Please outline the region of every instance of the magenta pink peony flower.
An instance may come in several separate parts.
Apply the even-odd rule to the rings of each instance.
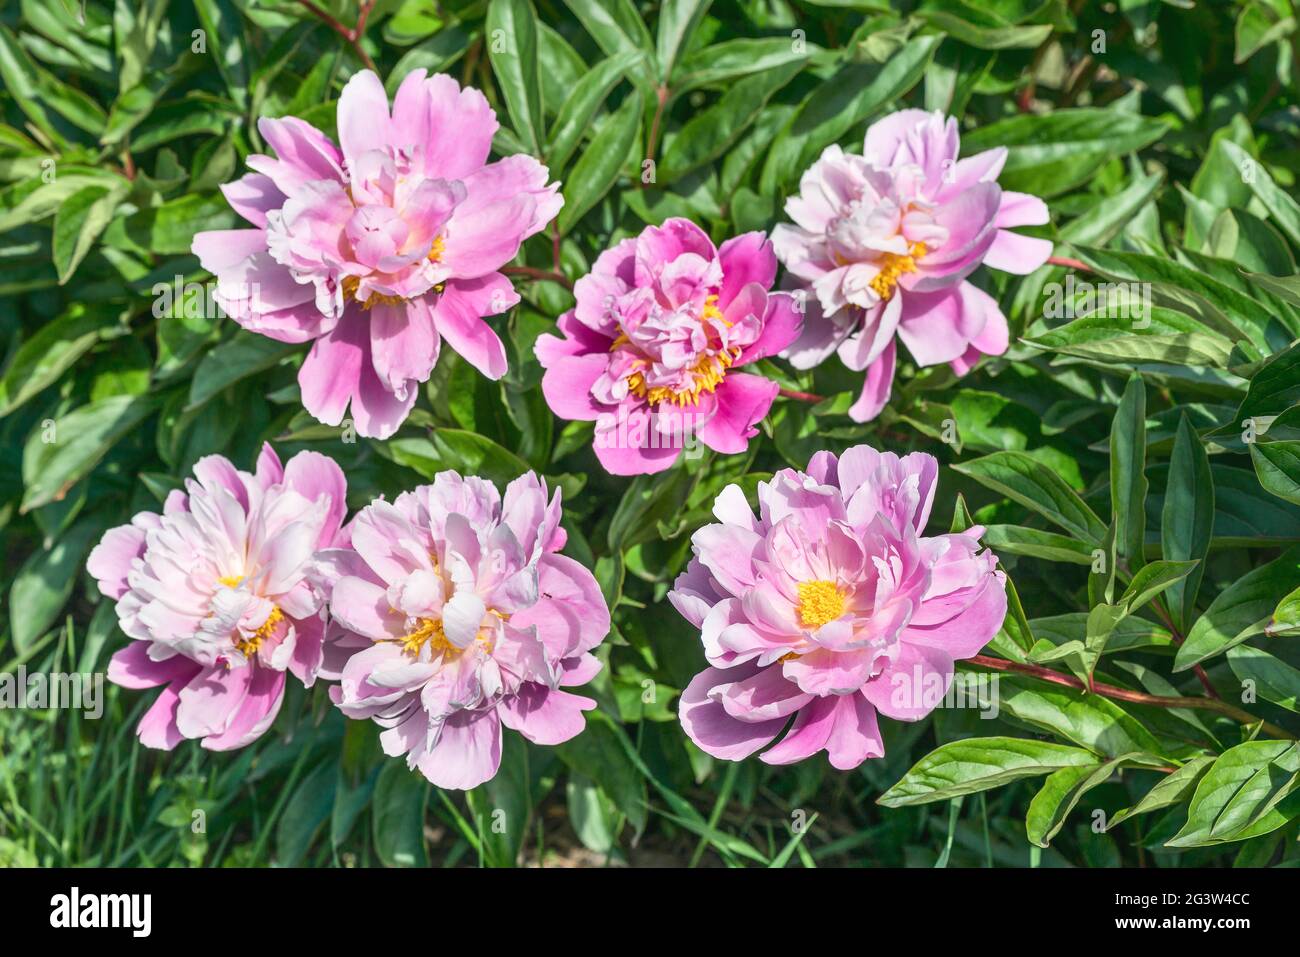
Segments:
[[[838,460],[829,451],[815,454],[806,474],[787,469],[758,486],[759,516],[756,520],[738,485],[729,486],[715,499],[714,512],[720,523],[703,526],[691,539],[695,556],[668,596],[680,613],[700,629],[709,667],[687,685],[678,712],[687,734],[709,755],[738,761],[771,743],[793,721],[783,739],[760,757],[769,764],[789,764],[826,749],[833,767],[847,770],[884,753],[876,712],[898,720],[918,720],[931,711],[952,680],[954,660],[974,656],[995,635],[1007,611],[1003,574],[995,569],[995,557],[977,543],[983,528],[932,537],[922,536],[935,492],[937,461],[925,453],[901,457],[858,445]]]
[[[128,524],[110,529],[89,556],[88,567],[102,593],[115,601],[120,627],[133,641],[110,659],[108,679],[130,689],[166,686],[138,725],[139,740],[147,747],[173,749],[183,738],[200,739],[204,748],[226,750],[249,744],[269,728],[282,703],[286,670],[311,687],[320,668],[325,627],[324,594],[306,578],[313,552],[334,543],[345,513],[346,480],[335,462],[315,452],[300,452],[285,467],[268,444],[258,459],[256,476],[237,470],[227,459],[213,454],[198,461],[184,491],[171,492],[161,515],[142,511]]]
[[[385,90],[373,71],[354,74],[340,96],[337,121],[341,149],[314,127],[295,117],[259,120],[259,130],[278,156],[249,156],[253,172],[222,188],[229,202],[255,228],[198,233],[191,249],[218,280],[216,300],[242,327],[284,342],[314,342],[298,376],[305,408],[325,424],[339,425],[349,404],[359,433],[381,439],[394,433],[416,401],[417,385],[430,377],[443,339],[482,373],[496,380],[507,370],[503,344],[482,317],[506,311],[520,298],[500,269],[516,255],[524,239],[542,230],[564,204],[555,184],[547,185],[548,169],[526,154],[485,165],[498,123],[483,94],[444,75],[427,76],[422,68],[407,74],[390,108]]]
[[[785,353],[796,368],[814,368],[836,349],[848,368],[867,371],[863,392],[849,412],[856,421],[873,420],[887,401],[894,372],[897,335],[920,366],[949,363],[958,375],[965,374],[983,354],[1001,355],[1008,346],[1008,324],[994,299],[964,279],[982,263],[1010,273],[1026,274],[1043,265],[1052,252],[1052,242],[1009,232],[1011,227],[1048,223],[1047,205],[1034,196],[1001,190],[996,181],[1008,154],[1003,146],[960,160],[957,120],[913,108],[894,113],[867,129],[862,157],[844,153],[838,145],[829,146],[801,178],[800,191],[785,206],[795,225],[779,224],[771,235],[776,253],[791,274],[810,284],[817,303],[810,302],[802,337]]]
[[[407,763],[440,787],[469,789],[493,777],[500,765],[502,724],[538,744],[557,744],[579,734],[595,701],[560,689],[587,683],[601,666],[591,653],[611,628],[609,611],[593,575],[578,563],[557,553],[565,542],[558,489],[548,503],[545,484],[532,472],[513,480],[502,497],[490,482],[445,471],[430,484],[402,494],[393,502],[375,501],[350,522],[351,546],[321,553],[318,573],[332,591],[329,607],[340,633],[330,641],[328,674],[341,680],[330,695],[349,718],[372,718],[384,728],[381,743],[387,755],[407,755]]]
[[[801,320],[788,293],[769,293],[778,266],[771,244],[761,232],[748,233],[716,246],[696,224],[674,217],[602,253],[591,273],[576,282],[576,307],[559,318],[557,326],[564,337],[540,336],[534,349],[546,372],[541,386],[551,409],[562,418],[595,422],[595,451],[607,471],[624,476],[665,470],[697,440],[722,454],[743,452],[778,391],[776,382],[737,369],[783,350],[797,337]]]

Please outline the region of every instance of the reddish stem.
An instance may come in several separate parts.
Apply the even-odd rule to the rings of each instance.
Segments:
[[[1176,645],[1182,645],[1184,637],[1175,625],[1169,612],[1165,609],[1163,599],[1158,599],[1151,604],[1157,615],[1170,631],[1172,639]],[[1208,695],[1213,698],[1219,698],[1220,696],[1212,684],[1203,666],[1197,664],[1192,667],[1194,672]]]
[[[1077,259],[1066,257],[1059,257],[1053,256],[1048,258],[1047,263],[1068,268],[1089,272],[1093,271],[1088,265]]]
[[[778,388],[778,394],[784,397],[815,404],[824,401],[825,397],[820,395],[781,388]]]
[[[507,266],[500,270],[507,275],[515,275],[533,280],[557,282],[572,291],[573,285],[566,276],[559,272],[524,266]]]
[[[352,48],[368,69],[377,72],[374,62],[362,47],[360,41],[363,35],[366,21],[376,0],[363,0],[359,7],[358,18],[355,26],[351,28],[347,27],[331,14],[310,0],[296,0],[303,6],[342,37]]]
[[[1294,740],[1296,736],[1287,730],[1257,718],[1245,711],[1219,699],[1184,696],[1163,696],[1134,691],[1095,681],[1091,689],[1092,693],[1117,700],[1166,708],[1186,708],[1213,711],[1244,724],[1258,724],[1265,733],[1277,738]],[[1005,660],[977,654],[969,659],[969,663],[996,670],[1021,673],[1059,685],[1085,691],[1089,690],[1083,681],[1042,666]]]
[[[655,90],[657,101],[655,112],[653,117],[647,145],[646,158],[647,162],[653,162],[658,142],[662,117],[669,94],[669,88],[665,85],[660,85]],[[647,185],[643,177],[639,180],[639,185],[643,188]]]

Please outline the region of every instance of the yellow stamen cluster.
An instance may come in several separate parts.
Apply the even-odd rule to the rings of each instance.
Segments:
[[[899,279],[902,275],[916,271],[916,260],[924,256],[928,250],[923,242],[912,243],[909,254],[887,253],[883,255],[881,270],[870,282],[871,287],[883,301],[888,301],[894,293]]]
[[[245,658],[251,658],[259,649],[263,641],[270,638],[277,626],[285,619],[280,607],[274,606],[262,625],[252,634],[245,638],[235,638],[235,646]],[[227,581],[223,579],[223,584]]]
[[[442,653],[445,658],[456,658],[465,650],[456,646],[446,637],[441,619],[424,618],[419,620],[414,630],[397,640],[402,644],[403,651],[413,656],[418,656],[424,644],[428,642],[432,654]],[[493,643],[490,635],[480,632],[477,637],[477,641],[482,644],[488,653],[492,652]],[[509,616],[503,616],[497,615],[504,620]]]
[[[627,376],[629,390],[632,394],[645,399],[651,405],[668,402],[679,407],[698,405],[701,394],[711,393],[721,384],[727,371],[739,357],[742,349],[721,349],[716,354],[703,356],[689,370],[692,385],[688,388],[678,390],[665,386],[647,387],[642,370],[634,371]],[[729,326],[716,304],[718,296],[710,295],[706,299],[700,315],[700,321],[717,320]],[[628,342],[626,335],[620,335],[611,346],[611,351]],[[648,360],[640,360],[643,367]]]
[[[343,277],[341,285],[345,299],[353,299],[359,302],[363,309],[368,310],[377,304],[398,305],[406,301],[402,297],[374,292],[365,300],[360,300],[357,295],[360,283],[360,277],[350,275]],[[433,240],[431,249],[427,257],[430,262],[439,263],[445,250],[445,240],[439,235]],[[438,284],[433,288],[438,292],[442,292],[443,284]]]
[[[808,628],[819,628],[829,622],[839,618],[845,612],[845,599],[833,582],[824,580],[799,583],[797,587],[799,598],[798,614],[803,625]]]

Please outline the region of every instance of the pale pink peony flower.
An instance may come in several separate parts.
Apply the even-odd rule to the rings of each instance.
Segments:
[[[541,387],[552,410],[562,418],[595,422],[594,450],[604,467],[615,475],[662,472],[697,441],[722,454],[743,452],[779,390],[776,382],[737,369],[783,350],[797,337],[801,320],[788,293],[769,293],[778,266],[771,244],[761,232],[746,233],[717,246],[691,221],[672,217],[601,254],[591,273],[576,282],[576,307],[559,318],[558,327],[564,338],[546,335],[537,338],[535,353],[546,371]]]
[[[979,547],[980,526],[959,534],[923,537],[937,481],[937,460],[921,452],[902,457],[857,445],[838,459],[828,451],[814,454],[806,474],[786,469],[758,487],[759,515],[756,519],[738,485],[726,487],[712,509],[720,523],[703,526],[691,539],[695,556],[668,596],[673,604],[700,631],[709,667],[692,680],[681,696],[678,714],[689,737],[706,752],[721,759],[740,760],[771,743],[791,723],[783,739],[760,756],[769,764],[789,764],[826,749],[833,767],[847,770],[884,753],[876,713],[911,722],[929,713],[951,684],[955,660],[973,656],[996,635],[1007,609],[1003,574],[995,569],[995,556]]]
[[[849,412],[857,422],[873,419],[888,400],[895,367],[897,335],[920,366],[947,363],[962,376],[985,354],[1001,355],[1008,346],[1008,324],[993,298],[964,279],[982,263],[1010,273],[1027,274],[1045,263],[1052,250],[1051,241],[1014,234],[1009,228],[1048,223],[1048,209],[1040,198],[1000,189],[996,181],[1008,154],[1003,146],[960,160],[957,120],[911,108],[894,113],[867,129],[862,156],[844,153],[838,145],[829,146],[801,178],[800,193],[787,201],[786,210],[795,225],[779,224],[771,235],[776,252],[789,273],[812,286],[803,335],[785,354],[796,368],[814,368],[836,350],[848,368],[867,371],[863,392]]]
[[[115,601],[120,627],[134,641],[111,658],[108,679],[130,689],[166,686],[138,725],[139,738],[145,746],[171,750],[183,739],[201,739],[203,748],[226,750],[247,745],[267,730],[281,707],[287,670],[310,688],[321,664],[325,621],[324,594],[306,578],[314,551],[335,543],[345,512],[346,480],[336,463],[315,452],[299,452],[285,467],[268,444],[258,459],[256,476],[239,470],[217,454],[200,459],[184,489],[171,492],[161,514],[141,512],[128,524],[109,530],[88,558],[88,569],[104,594]]]
[[[556,184],[547,185],[548,169],[529,156],[517,155],[486,164],[498,120],[482,94],[443,74],[429,76],[421,68],[407,74],[390,107],[385,90],[373,71],[354,74],[339,97],[337,120],[341,149],[315,128],[298,118],[260,119],[258,129],[277,155],[248,157],[253,172],[222,188],[229,203],[256,228],[203,232],[195,236],[191,249],[218,280],[216,300],[242,327],[287,343],[314,342],[299,374],[303,405],[320,421],[337,426],[349,405],[359,434],[385,439],[401,425],[436,363],[442,339],[485,375],[498,380],[507,369],[504,345],[482,317],[503,312],[520,300],[500,268],[515,257],[523,240],[541,231],[564,204]]]
[[[437,474],[433,483],[364,508],[349,525],[350,547],[323,552],[318,558],[319,577],[331,591],[330,608],[338,634],[328,641],[326,674],[341,681],[330,689],[332,698],[349,718],[372,718],[386,730],[380,735],[385,754],[402,756],[439,787],[469,789],[492,778],[500,767],[502,724],[538,744],[558,744],[580,733],[594,701],[561,689],[586,683],[598,672],[601,663],[590,653],[610,631],[610,613],[591,571],[557,552],[565,544],[558,488],[548,503],[545,484],[531,472],[511,482],[503,497],[490,482],[448,471]]]

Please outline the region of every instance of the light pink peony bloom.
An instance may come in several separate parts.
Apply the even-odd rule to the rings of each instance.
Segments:
[[[1047,207],[1038,197],[1002,190],[996,181],[1008,154],[1003,146],[960,160],[957,120],[913,108],[894,113],[867,129],[862,156],[845,154],[838,145],[829,146],[801,178],[800,193],[787,201],[786,210],[795,225],[779,224],[771,235],[776,253],[791,274],[810,285],[817,303],[810,302],[802,337],[785,353],[796,368],[813,368],[836,350],[848,368],[867,371],[863,392],[849,412],[856,421],[872,420],[888,401],[894,372],[897,335],[920,366],[947,363],[962,376],[985,354],[1000,355],[1008,346],[1008,324],[993,298],[964,279],[982,263],[1010,273],[1026,274],[1043,265],[1053,250],[1051,241],[1011,233],[1010,227],[1045,224],[1049,219]]]
[[[161,514],[141,512],[128,524],[109,530],[88,558],[88,568],[103,594],[114,600],[121,628],[133,641],[110,659],[108,679],[133,690],[165,686],[138,726],[140,741],[150,748],[172,749],[183,739],[201,739],[203,748],[226,750],[247,745],[267,730],[281,707],[287,670],[311,687],[321,663],[325,622],[324,594],[306,578],[314,551],[335,543],[345,512],[346,480],[336,463],[315,452],[300,452],[285,467],[268,444],[258,459],[256,476],[239,470],[217,454],[200,459],[184,489],[171,492]]]
[[[907,721],[919,720],[933,709],[953,679],[954,660],[973,657],[998,632],[1007,608],[1003,574],[995,569],[996,558],[977,543],[983,528],[932,537],[922,536],[935,492],[937,461],[930,455],[915,452],[903,458],[859,445],[839,459],[825,451],[813,456],[806,474],[787,469],[758,486],[759,518],[755,517],[738,485],[729,486],[715,499],[714,512],[720,523],[703,526],[691,539],[695,556],[668,596],[679,612],[700,630],[709,667],[692,680],[681,696],[678,715],[691,740],[714,757],[738,761],[771,743],[793,721],[783,739],[760,757],[769,764],[789,764],[826,749],[833,767],[847,770],[884,753],[876,713]]]
[[[358,433],[379,438],[390,436],[405,419],[436,362],[442,339],[485,375],[498,380],[507,369],[504,345],[482,317],[506,311],[520,299],[500,268],[515,257],[523,240],[542,230],[564,204],[556,184],[547,185],[548,170],[528,155],[514,155],[485,166],[498,121],[483,95],[445,75],[429,76],[421,68],[407,74],[390,108],[385,90],[373,71],[354,74],[339,97],[337,120],[341,149],[315,128],[298,118],[260,119],[258,129],[277,155],[248,157],[253,172],[222,188],[229,202],[255,228],[198,233],[192,251],[218,279],[216,300],[242,327],[287,343],[314,342],[299,374],[303,405],[323,423],[339,425],[349,404]]]
[[[717,246],[691,221],[673,217],[602,253],[591,273],[576,282],[576,307],[559,318],[557,327],[564,337],[539,336],[534,351],[546,371],[541,387],[552,410],[562,418],[595,422],[595,451],[604,468],[616,475],[655,473],[670,467],[684,448],[692,448],[696,439],[719,453],[742,453],[778,392],[776,382],[737,369],[783,350],[797,337],[801,320],[788,293],[769,293],[778,266],[771,244],[761,232],[746,233]]]
[[[556,553],[565,543],[558,488],[548,503],[545,484],[532,472],[513,480],[502,497],[490,482],[448,471],[437,474],[433,483],[365,507],[349,525],[351,547],[323,552],[318,560],[320,577],[332,591],[329,608],[340,633],[329,641],[325,673],[340,680],[330,695],[349,718],[372,718],[386,730],[380,735],[385,754],[402,756],[439,787],[469,789],[491,779],[499,769],[503,724],[538,744],[558,744],[580,733],[594,701],[561,689],[589,682],[601,665],[591,653],[611,628],[609,611],[593,575],[576,561]]]

